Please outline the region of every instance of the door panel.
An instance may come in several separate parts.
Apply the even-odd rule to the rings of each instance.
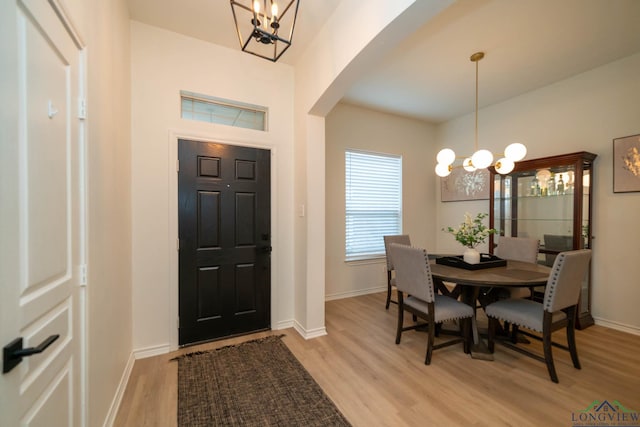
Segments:
[[[2,203],[15,203],[16,209],[0,208],[0,230],[15,229],[13,233],[4,233],[0,256],[17,258],[17,262],[9,265],[3,264],[3,277],[10,280],[1,284],[2,321],[0,327],[3,339],[23,337],[23,347],[36,347],[52,335],[60,335],[43,353],[21,359],[21,363],[0,377],[0,392],[2,403],[0,424],[10,426],[66,426],[83,425],[80,415],[80,341],[77,335],[79,314],[78,295],[82,244],[80,218],[82,211],[80,192],[79,123],[76,109],[80,87],[79,62],[81,54],[60,18],[64,14],[45,0],[16,1],[14,13],[0,18],[0,26],[15,29],[15,51],[18,74],[12,85],[17,88],[17,98],[5,101],[15,104],[17,121],[2,124],[4,130],[16,125],[17,139],[2,141],[2,156],[6,154],[15,165],[10,168],[9,185],[2,187]]]
[[[221,318],[222,314],[221,303],[222,305],[221,292],[220,267],[205,267],[200,268],[196,284],[198,291],[198,319],[208,319]]]
[[[268,328],[270,320],[270,151],[212,143],[180,140],[178,150],[180,168],[178,178],[180,255],[179,260],[179,311],[180,321],[179,344],[184,345]]]
[[[198,247],[201,249],[214,248],[220,245],[220,192],[210,192],[202,191],[197,193],[199,198],[198,203]]]

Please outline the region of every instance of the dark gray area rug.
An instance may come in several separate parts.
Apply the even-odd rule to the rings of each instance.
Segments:
[[[351,426],[347,420],[281,340],[282,335],[268,337],[210,351],[193,353],[175,358],[178,362],[178,427],[215,426]]]

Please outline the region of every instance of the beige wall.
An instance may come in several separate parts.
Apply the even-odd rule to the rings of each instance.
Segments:
[[[324,334],[325,262],[325,117],[343,95],[347,88],[399,42],[453,1],[428,2],[412,0],[399,0],[392,2],[384,0],[370,0],[366,2],[348,1],[342,2],[307,49],[306,53],[296,66],[295,99],[295,203],[297,208],[305,206],[306,216],[296,216],[295,233],[295,317],[297,330],[307,338]]]
[[[132,125],[133,271],[133,291],[134,317],[133,348],[144,356],[166,351],[177,346],[178,273],[176,244],[177,234],[177,175],[175,167],[178,136],[272,149],[272,328],[290,327],[293,316],[293,150],[293,68],[283,64],[274,64],[234,49],[224,48],[133,21],[131,25]],[[269,130],[265,132],[180,119],[180,89],[246,103],[269,107]]]
[[[106,2],[95,0],[87,12],[88,78],[88,146],[89,260],[88,313],[89,425],[100,425],[110,410],[132,348],[131,253],[131,173],[130,106],[127,101],[130,97],[129,20],[126,1]]]
[[[640,330],[640,314],[635,308],[635,301],[640,300],[636,263],[640,256],[640,230],[637,226],[637,214],[640,210],[640,196],[636,193],[614,194],[612,178],[612,138],[639,133],[640,100],[640,55],[634,55],[479,111],[479,144],[499,153],[514,140],[524,141],[528,148],[528,159],[578,151],[589,151],[597,154],[594,175],[593,268],[592,313],[597,323],[638,334]],[[360,294],[383,288],[385,283],[381,263],[344,263],[344,148],[348,146],[375,151],[394,152],[400,142],[407,142],[406,152],[414,155],[417,165],[404,164],[404,231],[409,233],[417,244],[438,252],[459,252],[460,246],[450,235],[441,231],[442,227],[458,225],[465,212],[489,212],[488,201],[440,203],[440,183],[433,172],[435,152],[446,145],[462,153],[473,148],[473,115],[468,115],[437,126],[431,132],[426,124],[419,144],[435,143],[434,147],[411,147],[412,138],[385,138],[387,129],[396,136],[417,126],[414,121],[340,104],[326,117],[326,295],[328,299]],[[432,187],[424,192],[430,199],[425,202],[425,217],[434,223],[426,230],[420,230],[419,217],[411,221],[412,202],[421,210],[423,202],[407,196],[407,182],[422,182]],[[414,149],[422,150],[422,155],[412,153]],[[408,179],[409,173],[415,173],[416,177]],[[487,251],[486,244],[479,249]]]
[[[281,64],[271,64],[232,49],[226,49],[133,22],[130,29],[125,0],[113,2],[68,0],[66,4],[87,46],[88,81],[89,269],[89,425],[100,425],[108,414],[132,350],[166,351],[171,346],[175,327],[177,274],[173,235],[176,217],[171,198],[174,172],[170,163],[176,134],[272,148],[274,152],[274,264],[273,327],[286,326],[298,318],[308,328],[324,327],[323,304],[318,294],[345,295],[367,290],[373,280],[383,284],[382,266],[352,268],[354,280],[335,279],[330,267],[347,268],[333,257],[344,248],[336,235],[338,215],[333,196],[324,197],[332,173],[331,146],[327,145],[327,181],[317,170],[326,166],[314,164],[317,149],[324,153],[323,118],[368,60],[353,61],[368,44],[369,54],[385,44],[375,36],[387,25],[389,16],[417,7],[410,1],[399,2],[395,11],[374,21],[365,38],[350,46],[326,42],[327,56],[307,60],[299,70],[295,92],[293,69]],[[640,132],[637,119],[640,115],[640,56],[636,55],[481,111],[480,138],[499,151],[515,135],[524,137],[530,151],[528,158],[581,150],[597,152],[594,218],[594,261],[593,314],[600,323],[639,332],[640,316],[634,305],[640,298],[634,262],[640,259],[638,227],[634,221],[640,206],[638,193],[612,194],[611,139]],[[178,90],[184,89],[271,107],[271,130],[267,134],[179,120]],[[424,217],[437,222],[427,229],[420,215],[405,218],[404,226],[418,245],[429,247],[435,240],[438,252],[452,248],[452,239],[438,230],[467,210],[477,211],[486,207],[482,202],[439,203],[438,181],[431,174],[434,149],[424,147],[424,163],[410,182],[425,182],[424,191],[409,199],[425,209]],[[326,125],[327,141],[346,140],[347,129],[339,123],[346,118],[369,122],[373,116],[391,126],[421,129],[421,125],[409,120],[338,105]],[[473,130],[471,115],[439,126],[435,138],[442,147],[466,140]],[[348,40],[352,22],[335,22],[328,32],[336,36],[333,40]],[[307,203],[323,212],[310,221],[296,215],[298,206]],[[326,238],[327,279],[317,280],[316,270],[306,268],[324,259]],[[433,130],[424,125],[424,141],[433,140]],[[294,116],[294,92],[300,113]],[[367,135],[367,128],[359,130],[373,142],[375,135]],[[307,230],[315,233],[307,240]]]
[[[326,118],[326,299],[341,298],[386,289],[386,261],[382,259],[369,261],[345,262],[345,149],[359,149],[402,156],[403,180],[403,232],[409,234],[414,245],[434,249],[436,212],[434,182],[436,178],[431,167],[431,162],[435,155],[435,127],[424,122],[394,115],[377,112],[345,104],[338,104]]]
[[[593,262],[592,313],[598,323],[640,334],[640,314],[636,304],[640,299],[640,290],[637,264],[640,259],[640,228],[637,223],[640,210],[640,193],[614,194],[612,176],[612,139],[640,133],[640,54],[631,56],[479,111],[479,143],[498,153],[515,138],[520,138],[528,147],[528,159],[579,151],[589,151],[598,155],[594,166],[593,205]],[[461,152],[472,150],[473,116],[469,115],[438,126],[437,139],[440,147],[449,146]],[[465,212],[488,212],[488,201],[439,203],[436,230],[448,225],[455,225]],[[437,232],[437,245],[440,252],[460,249],[454,239],[445,233]]]
[[[102,425],[113,413],[121,380],[126,379],[126,370],[132,351],[131,212],[131,178],[130,103],[129,18],[126,0],[105,2],[100,0],[70,0],[63,2],[86,46],[87,82],[87,117],[88,233],[88,278],[86,307],[88,311],[88,403],[88,426]]]

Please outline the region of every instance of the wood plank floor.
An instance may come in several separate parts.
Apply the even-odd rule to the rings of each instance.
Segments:
[[[326,302],[326,336],[306,341],[293,329],[260,333],[183,349],[173,353],[136,361],[114,426],[176,426],[177,403],[177,363],[168,360],[179,354],[232,344],[272,334],[287,334],[282,339],[354,426],[572,426],[572,414],[588,407],[595,400],[617,400],[627,408],[640,412],[640,337],[598,326],[576,332],[578,349],[582,370],[574,370],[568,352],[553,349],[560,384],[550,382],[545,365],[498,345],[494,361],[475,360],[463,353],[461,344],[436,350],[430,366],[424,365],[426,333],[413,331],[405,332],[400,345],[395,345],[396,306],[392,305],[387,312],[384,308],[383,293]],[[565,342],[563,331],[553,334],[557,342]],[[536,341],[530,347],[542,349]]]

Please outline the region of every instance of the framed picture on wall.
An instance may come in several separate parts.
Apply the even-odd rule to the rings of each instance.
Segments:
[[[456,201],[479,200],[485,200],[489,199],[489,171],[486,169],[477,170],[473,172],[468,172],[462,168],[454,168],[450,175],[441,179],[441,201],[445,202]]]
[[[640,192],[640,134],[613,139],[613,181],[614,193],[631,192]]]

